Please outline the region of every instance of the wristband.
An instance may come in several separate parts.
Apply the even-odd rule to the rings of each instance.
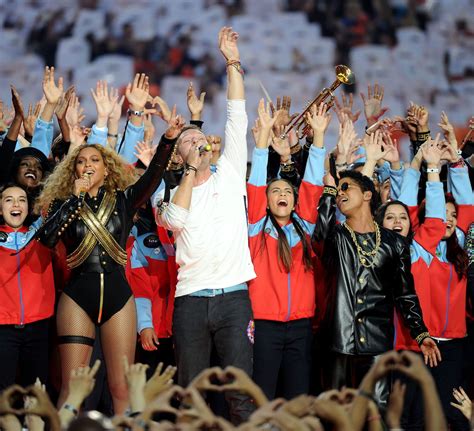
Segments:
[[[68,410],[76,416],[78,415],[78,411],[73,405],[66,403],[62,406],[62,409]]]
[[[371,416],[367,418],[368,423],[369,422],[381,420],[381,416],[379,415],[374,415],[376,416]]]
[[[191,165],[186,164],[185,167],[185,175],[189,175],[190,173],[190,171],[195,171],[193,172],[197,173],[197,168]]]
[[[416,139],[417,141],[422,143],[429,139],[430,137],[430,131],[426,131],[428,132],[417,132],[416,135]]]
[[[289,172],[293,171],[294,167],[294,162],[290,161],[286,163],[281,163],[280,166],[280,171],[283,172]]]
[[[226,62],[226,67],[232,66],[233,67],[242,75],[245,73],[241,65],[241,62],[238,60],[230,60]]]
[[[421,345],[424,339],[429,338],[431,338],[429,332],[423,332],[416,337],[415,341],[416,341],[418,345]]]
[[[335,187],[331,186],[325,186],[323,190],[323,194],[328,194],[333,196],[337,196],[337,189]]]
[[[113,138],[118,138],[118,134],[115,134],[107,133],[107,136]]]
[[[130,115],[134,115],[140,117],[144,114],[144,111],[137,111],[130,109],[128,109],[127,113]]]
[[[427,168],[426,171],[428,173],[438,173],[439,175],[440,170],[439,168]]]

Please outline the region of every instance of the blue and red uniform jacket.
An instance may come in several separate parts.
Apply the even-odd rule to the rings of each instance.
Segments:
[[[291,221],[282,227],[291,248],[293,265],[288,274],[278,259],[278,234],[271,221],[267,217],[266,178],[268,158],[268,149],[256,149],[253,153],[252,168],[247,187],[248,196],[249,244],[252,259],[257,277],[249,282],[249,293],[255,319],[286,321],[313,317],[315,312],[315,290],[314,269],[308,270],[304,267],[302,243]],[[323,190],[323,182],[325,150],[311,146],[303,180],[299,188],[299,195],[294,214],[296,219],[303,229],[310,245],[317,217],[317,206]],[[267,247],[262,247],[262,233],[265,237]]]
[[[24,325],[51,317],[54,313],[55,295],[54,279],[52,263],[52,251],[36,240],[30,241],[43,221],[40,217],[29,227],[22,227],[17,231],[6,225],[0,226],[0,287],[1,291],[0,298],[0,324]]]
[[[466,276],[459,278],[453,265],[447,260],[446,253],[447,249],[446,244],[442,239],[446,232],[445,215],[446,214],[444,192],[441,183],[432,183],[428,182],[426,194],[426,215],[424,223],[417,226],[411,248],[412,271],[416,290],[422,308],[424,321],[431,335],[436,338],[462,338],[466,336],[466,294],[467,280]],[[472,194],[467,168],[450,168],[449,174],[453,196],[458,206],[458,222],[456,234],[462,247],[464,243],[464,233],[473,219]],[[400,199],[410,207],[415,208],[419,177],[414,170],[409,169],[406,173]],[[397,317],[395,347],[397,349],[419,350],[418,346],[411,338],[408,331]]]
[[[137,313],[137,329],[139,334],[144,328],[153,328],[159,338],[166,338],[172,336],[172,319],[174,296],[168,268],[168,256],[156,232],[156,226],[153,222],[152,229],[143,232],[135,225],[132,229],[127,245],[128,262],[126,268],[126,275],[135,298]]]

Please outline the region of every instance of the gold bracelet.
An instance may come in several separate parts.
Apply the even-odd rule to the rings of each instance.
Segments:
[[[291,162],[287,163],[281,163],[280,166],[280,171],[282,172],[286,172],[286,173],[290,172],[294,170],[294,162]]]
[[[301,145],[298,143],[294,145],[295,146],[290,147],[290,154],[292,155],[300,151],[301,149]]]
[[[423,332],[417,336],[415,340],[419,346],[422,343],[425,338],[429,338],[430,336],[429,332]]]
[[[328,194],[333,196],[337,196],[337,189],[335,187],[329,186],[325,186],[323,190],[323,194]]]
[[[417,132],[416,135],[416,140],[419,142],[426,142],[430,137],[430,131],[426,132]]]

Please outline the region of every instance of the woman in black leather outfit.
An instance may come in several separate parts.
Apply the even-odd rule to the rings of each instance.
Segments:
[[[53,248],[61,239],[66,247],[68,267],[72,270],[70,280],[59,300],[57,315],[57,327],[59,340],[62,372],[62,386],[58,405],[62,405],[67,396],[67,383],[72,369],[89,364],[94,340],[96,324],[100,329],[102,346],[107,369],[108,381],[116,413],[123,413],[127,406],[127,389],[122,367],[123,355],[127,356],[129,361],[133,363],[136,341],[136,310],[131,290],[125,278],[124,267],[126,261],[125,244],[133,223],[133,215],[150,197],[160,183],[172,151],[175,128],[170,128],[162,139],[155,155],[143,176],[135,182],[134,172],[114,152],[98,145],[81,146],[59,164],[47,182],[38,203],[43,213],[49,207],[46,220],[38,234],[40,241]]]

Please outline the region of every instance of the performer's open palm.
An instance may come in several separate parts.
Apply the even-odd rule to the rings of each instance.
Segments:
[[[430,367],[436,367],[442,359],[441,354],[437,346],[435,341],[431,338],[427,337],[429,338],[425,338],[420,346],[420,348],[423,354],[426,365],[430,364]]]

